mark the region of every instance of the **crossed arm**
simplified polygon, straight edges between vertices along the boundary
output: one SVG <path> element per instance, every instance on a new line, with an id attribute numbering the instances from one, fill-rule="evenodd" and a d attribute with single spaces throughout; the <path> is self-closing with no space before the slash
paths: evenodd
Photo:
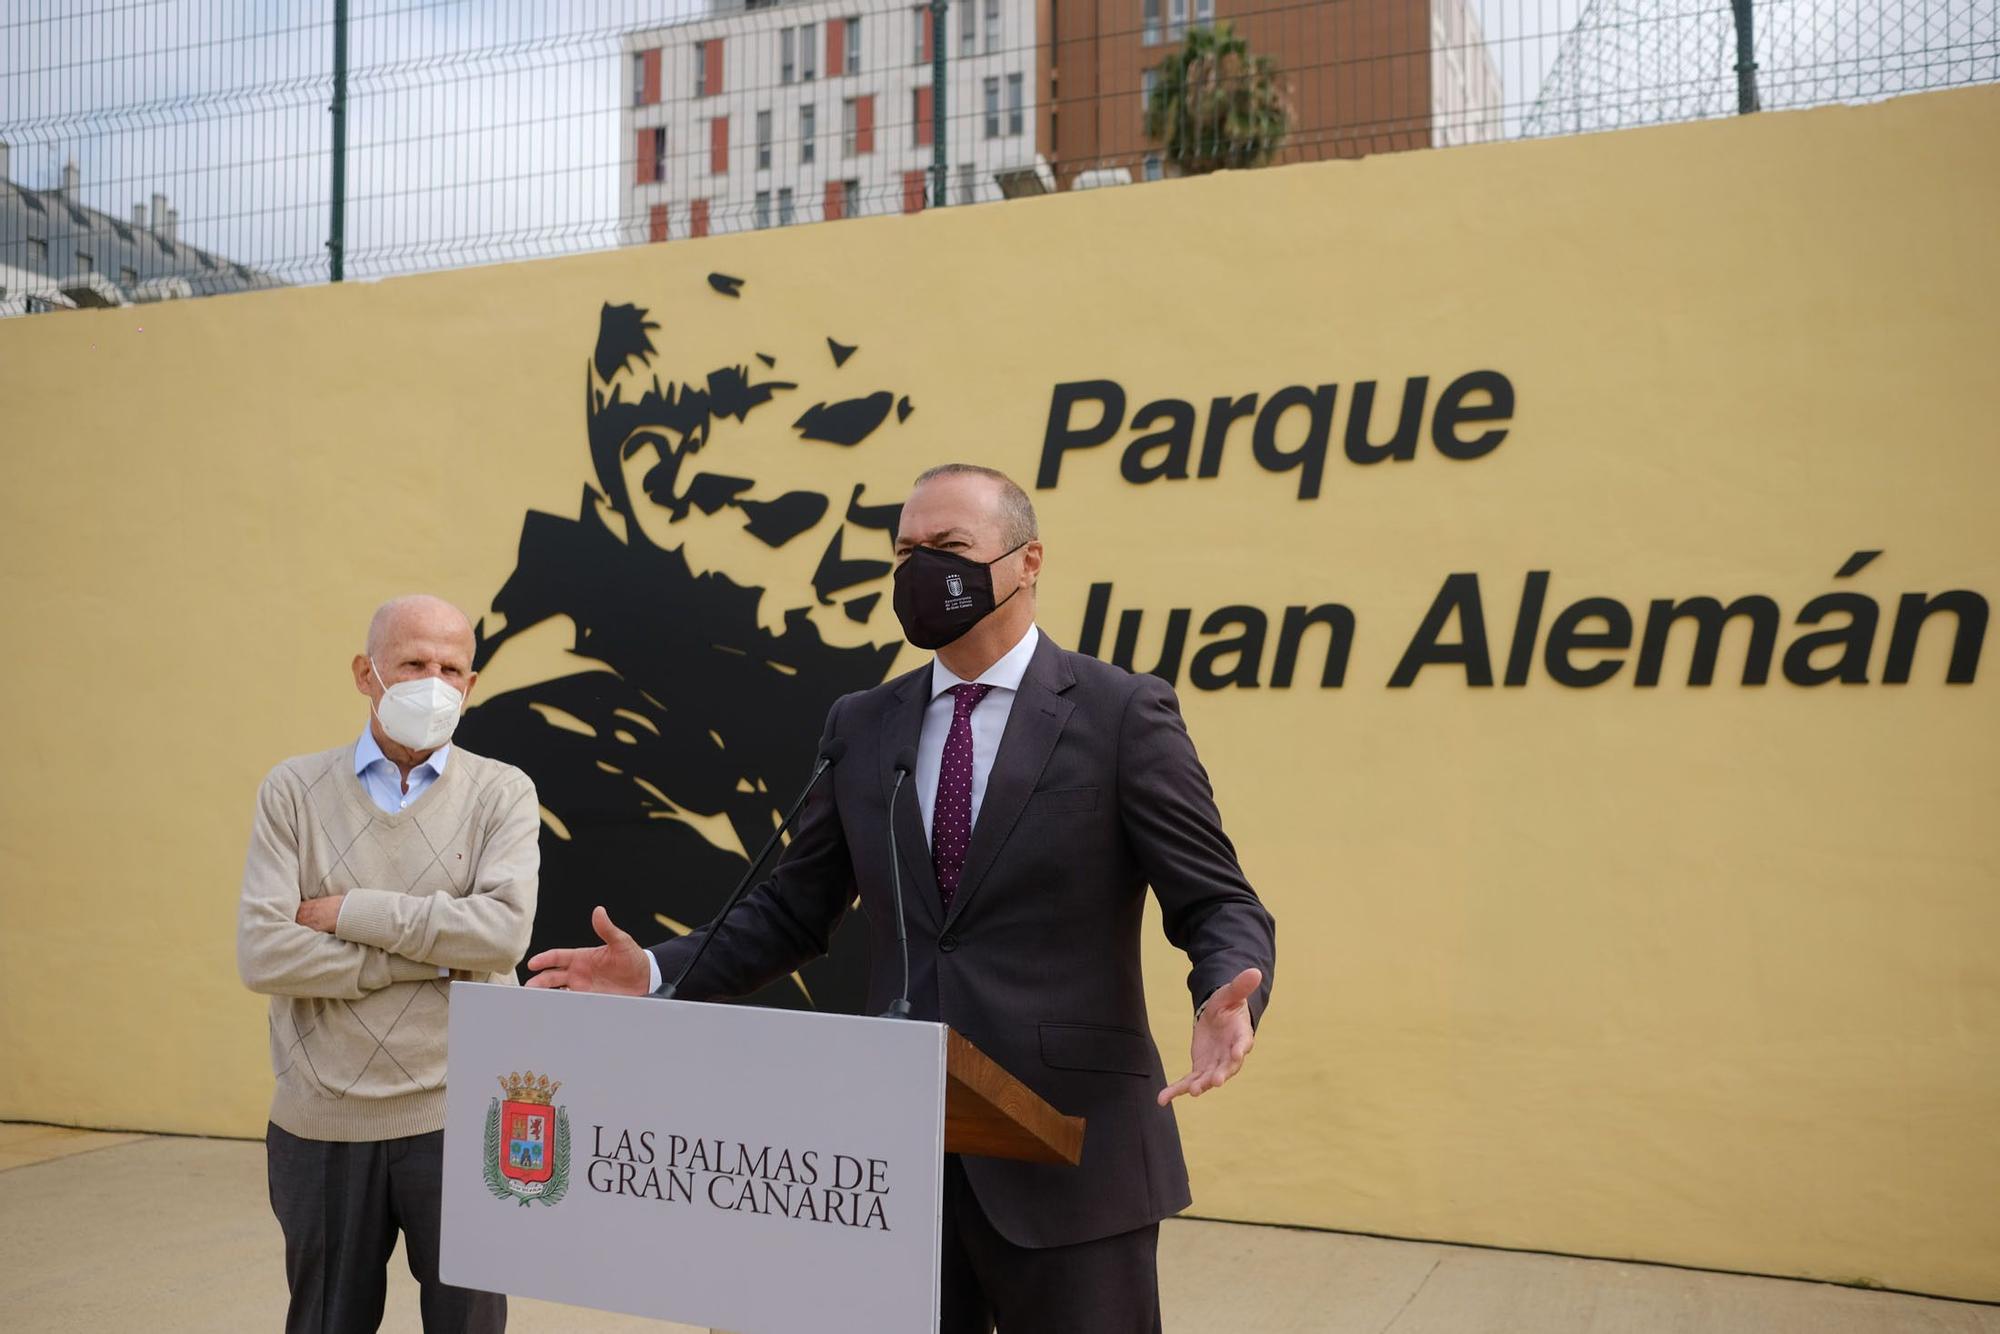
<path id="1" fill-rule="evenodd" d="M 511 970 L 524 952 L 532 923 L 537 886 L 539 819 L 531 787 L 524 783 L 502 791 L 473 883 L 464 896 L 365 889 L 307 899 L 301 897 L 298 823 L 304 816 L 269 778 L 260 789 L 246 865 L 238 921 L 238 965 L 246 987 L 269 995 L 353 1000 L 399 981 L 433 979 L 450 970 L 486 974 Z"/>

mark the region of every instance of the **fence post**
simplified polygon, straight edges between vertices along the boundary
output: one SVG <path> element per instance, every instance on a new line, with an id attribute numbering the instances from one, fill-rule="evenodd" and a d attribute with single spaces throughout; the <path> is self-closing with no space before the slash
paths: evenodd
<path id="1" fill-rule="evenodd" d="M 933 56 L 932 65 L 933 89 L 932 124 L 933 144 L 932 191 L 934 207 L 948 204 L 946 124 L 946 28 L 948 0 L 930 0 Z"/>
<path id="2" fill-rule="evenodd" d="M 348 0 L 334 0 L 334 56 L 332 102 L 329 109 L 332 117 L 332 166 L 330 234 L 328 243 L 331 283 L 342 283 L 344 275 L 344 220 L 346 177 L 346 146 L 345 115 L 346 107 Z"/>
<path id="3" fill-rule="evenodd" d="M 1737 40 L 1737 54 L 1738 108 L 1739 114 L 1748 114 L 1760 110 L 1756 76 L 1757 64 L 1755 59 L 1752 4 L 1752 0 L 1732 0 Z"/>

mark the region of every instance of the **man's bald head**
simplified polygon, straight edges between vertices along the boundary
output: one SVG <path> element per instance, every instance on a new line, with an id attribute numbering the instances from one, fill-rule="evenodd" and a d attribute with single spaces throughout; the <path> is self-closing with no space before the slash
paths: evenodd
<path id="1" fill-rule="evenodd" d="M 354 657 L 351 666 L 357 690 L 376 703 L 388 686 L 424 677 L 435 677 L 469 698 L 477 676 L 471 667 L 476 645 L 474 629 L 468 617 L 453 604 L 431 595 L 407 595 L 382 604 L 370 620 L 364 652 Z M 399 753 L 383 747 L 394 759 Z"/>
<path id="2" fill-rule="evenodd" d="M 415 633 L 462 640 L 468 663 L 474 647 L 474 632 L 470 619 L 453 604 L 432 595 L 414 594 L 394 598 L 378 607 L 371 619 L 367 633 L 365 651 L 370 658 L 378 657 L 396 637 Z"/>

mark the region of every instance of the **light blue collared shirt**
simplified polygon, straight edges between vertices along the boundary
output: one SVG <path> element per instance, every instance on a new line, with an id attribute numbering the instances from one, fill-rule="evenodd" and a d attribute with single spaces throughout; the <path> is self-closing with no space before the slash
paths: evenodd
<path id="1" fill-rule="evenodd" d="M 403 781 L 395 763 L 388 759 L 372 735 L 372 728 L 365 728 L 355 749 L 355 772 L 376 805 L 385 813 L 399 813 L 420 797 L 445 770 L 452 746 L 448 741 L 409 772 L 407 794 L 403 790 Z"/>

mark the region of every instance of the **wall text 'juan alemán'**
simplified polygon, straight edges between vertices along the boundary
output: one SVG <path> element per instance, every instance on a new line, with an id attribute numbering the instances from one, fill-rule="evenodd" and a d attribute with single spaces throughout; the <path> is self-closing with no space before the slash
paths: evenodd
<path id="1" fill-rule="evenodd" d="M 1653 597 L 1639 610 L 1610 596 L 1587 596 L 1552 607 L 1549 570 L 1535 570 L 1503 582 L 1519 591 L 1491 609 L 1479 573 L 1450 573 L 1408 635 L 1386 686 L 1406 689 L 1424 675 L 1442 675 L 1470 687 L 1524 687 L 1539 674 L 1563 687 L 1588 688 L 1624 680 L 1643 689 L 1670 681 L 1705 687 L 1719 679 L 1752 687 L 1770 682 L 1774 668 L 1792 685 L 1909 684 L 1919 644 L 1926 636 L 1947 638 L 1944 684 L 1972 684 L 1976 676 L 1989 614 L 1988 599 L 1968 589 L 1899 593 L 1883 599 L 1847 586 L 1809 598 L 1789 617 L 1772 595 Z M 1091 584 L 1076 647 L 1102 658 L 1106 631 L 1117 618 L 1108 660 L 1129 670 L 1151 672 L 1178 686 L 1185 662 L 1188 684 L 1201 691 L 1292 686 L 1302 655 L 1324 689 L 1344 686 L 1358 629 L 1353 611 L 1341 602 L 1287 606 L 1274 613 L 1242 603 L 1207 612 L 1191 645 L 1194 608 L 1170 608 L 1163 615 L 1115 605 L 1115 586 L 1105 581 Z M 1836 571 L 1835 580 L 1852 579 L 1883 553 L 1857 550 Z"/>

